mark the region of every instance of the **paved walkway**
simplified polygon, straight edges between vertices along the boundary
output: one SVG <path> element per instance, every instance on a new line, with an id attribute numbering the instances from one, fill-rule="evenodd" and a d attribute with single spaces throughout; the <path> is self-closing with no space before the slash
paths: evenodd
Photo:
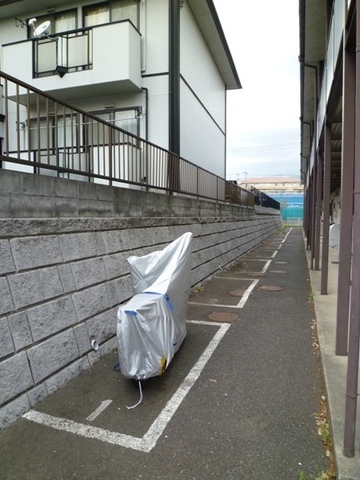
<path id="1" fill-rule="evenodd" d="M 321 277 L 321 271 L 309 270 L 314 301 L 321 357 L 326 387 L 331 423 L 337 474 L 337 480 L 360 480 L 360 413 L 358 408 L 356 429 L 355 448 L 355 454 L 354 458 L 348 458 L 343 455 L 345 409 L 345 400 L 347 365 L 347 357 L 335 355 L 336 316 L 337 306 L 337 289 L 339 256 L 337 247 L 329 249 L 329 268 L 328 295 L 320 295 Z M 310 266 L 310 252 L 306 252 L 309 266 Z"/>
<path id="2" fill-rule="evenodd" d="M 118 355 L 114 352 L 42 403 L 11 426 L 0 432 L 0 478 L 8 480 L 81 480 L 86 479 L 205 480 L 314 479 L 329 468 L 324 447 L 317 432 L 315 416 L 320 410 L 321 396 L 325 394 L 320 357 L 314 343 L 309 275 L 301 228 L 293 228 L 273 236 L 245 256 L 231 269 L 223 271 L 190 297 L 188 309 L 188 335 L 164 376 L 148 380 L 144 386 L 144 400 L 137 408 L 129 410 L 125 407 L 138 401 L 138 392 L 132 383 L 113 370 Z M 324 339 L 324 328 L 319 327 L 320 340 Z"/>

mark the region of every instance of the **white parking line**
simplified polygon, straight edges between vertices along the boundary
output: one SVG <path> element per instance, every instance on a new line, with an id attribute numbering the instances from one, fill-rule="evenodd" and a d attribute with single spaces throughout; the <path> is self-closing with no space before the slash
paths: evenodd
<path id="1" fill-rule="evenodd" d="M 112 400 L 104 400 L 106 401 L 102 401 L 99 407 L 90 415 L 86 418 L 86 420 L 91 421 L 95 420 L 112 402 Z"/>
<path id="2" fill-rule="evenodd" d="M 270 265 L 272 260 L 268 260 L 260 273 L 265 273 L 268 268 Z"/>
<path id="3" fill-rule="evenodd" d="M 293 227 L 291 227 L 290 230 L 289 230 L 284 238 L 281 243 L 283 244 L 287 239 L 287 238 L 291 232 Z"/>
<path id="4" fill-rule="evenodd" d="M 135 437 L 76 422 L 66 419 L 57 417 L 33 410 L 28 411 L 23 417 L 34 422 L 51 427 L 55 429 L 75 434 L 83 437 L 96 439 L 108 443 L 144 452 L 150 452 L 154 447 L 168 424 L 182 402 L 198 378 L 230 326 L 228 323 L 221 323 L 201 321 L 187 321 L 190 323 L 220 327 L 196 363 L 192 368 L 186 377 L 142 438 Z"/>
<path id="5" fill-rule="evenodd" d="M 251 291 L 252 291 L 259 281 L 259 279 L 258 279 L 251 281 L 251 284 L 246 290 L 242 296 L 239 302 L 235 305 L 225 304 L 211 303 L 189 302 L 188 303 L 188 304 L 200 306 L 220 307 L 225 308 L 237 308 L 235 309 L 243 308 L 250 295 Z M 222 278 L 224 277 L 219 277 Z M 238 280 L 240 279 L 235 279 Z"/>
<path id="6" fill-rule="evenodd" d="M 255 279 L 245 292 L 240 301 L 238 305 L 238 308 L 243 308 L 243 307 L 248 299 L 252 291 L 259 281 L 259 279 L 256 280 Z"/>

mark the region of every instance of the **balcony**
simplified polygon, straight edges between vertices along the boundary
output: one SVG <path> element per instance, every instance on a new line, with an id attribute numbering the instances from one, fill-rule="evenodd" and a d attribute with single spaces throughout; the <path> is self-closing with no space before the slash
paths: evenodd
<path id="1" fill-rule="evenodd" d="M 3 71 L 16 78 L 58 98 L 65 101 L 81 97 L 100 96 L 105 94 L 139 91 L 142 85 L 141 74 L 141 53 L 140 34 L 129 20 L 114 23 L 44 37 L 3 45 Z M 16 91 L 9 92 L 9 96 L 16 96 Z"/>

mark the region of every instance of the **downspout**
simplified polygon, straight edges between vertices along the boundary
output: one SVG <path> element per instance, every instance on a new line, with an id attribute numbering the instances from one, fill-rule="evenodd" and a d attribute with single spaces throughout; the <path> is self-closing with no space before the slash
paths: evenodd
<path id="1" fill-rule="evenodd" d="M 169 150 L 173 155 L 169 154 L 168 175 L 168 192 L 171 194 L 178 191 L 180 186 L 179 171 L 180 141 L 180 0 L 169 0 Z"/>
<path id="2" fill-rule="evenodd" d="M 180 155 L 180 0 L 169 0 L 169 150 L 176 155 Z"/>
<path id="3" fill-rule="evenodd" d="M 144 87 L 142 87 L 142 89 L 145 93 L 145 139 L 148 140 L 148 111 L 149 97 L 148 88 Z"/>

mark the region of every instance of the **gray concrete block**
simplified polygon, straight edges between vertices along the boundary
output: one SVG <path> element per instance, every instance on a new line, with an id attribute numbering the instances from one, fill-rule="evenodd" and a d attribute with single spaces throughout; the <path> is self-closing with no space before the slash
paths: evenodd
<path id="1" fill-rule="evenodd" d="M 87 328 L 90 338 L 95 338 L 100 345 L 116 334 L 116 324 L 117 320 L 116 315 L 118 310 L 115 308 L 90 319 L 86 323 Z"/>
<path id="2" fill-rule="evenodd" d="M 22 192 L 27 196 L 33 195 L 38 196 L 43 196 L 52 197 L 54 192 L 54 179 L 47 176 L 40 175 L 26 174 L 22 174 Z"/>
<path id="3" fill-rule="evenodd" d="M 0 275 L 9 274 L 7 273 L 13 272 L 15 271 L 15 267 L 13 259 L 11 252 L 10 245 L 8 240 L 0 240 Z"/>
<path id="4" fill-rule="evenodd" d="M 120 298 L 117 289 L 116 281 L 110 281 L 106 283 L 106 289 L 109 300 L 109 306 L 111 307 L 118 306 L 120 303 Z"/>
<path id="5" fill-rule="evenodd" d="M 29 366 L 25 352 L 21 352 L 5 360 L 1 361 L 0 368 L 0 405 L 23 392 L 33 385 L 34 383 Z"/>
<path id="6" fill-rule="evenodd" d="M 107 294 L 106 288 L 104 284 L 102 284 L 73 294 L 73 298 L 79 322 L 93 316 L 108 309 L 109 307 L 109 300 Z"/>
<path id="7" fill-rule="evenodd" d="M 17 238 L 10 241 L 11 248 L 16 266 L 18 271 L 34 268 L 42 266 L 53 265 L 57 263 L 62 263 L 63 261 L 58 238 L 57 236 L 39 236 L 37 237 L 33 237 Z"/>
<path id="8" fill-rule="evenodd" d="M 95 258 L 91 259 L 73 263 L 71 265 L 73 275 L 76 283 L 77 289 L 82 289 L 87 287 L 93 285 L 103 282 L 107 280 L 107 275 L 104 264 L 103 260 L 100 258 Z"/>
<path id="9" fill-rule="evenodd" d="M 102 232 L 94 232 L 94 236 L 97 250 L 98 254 L 102 256 L 106 254 L 106 249 L 104 241 Z"/>
<path id="10" fill-rule="evenodd" d="M 159 228 L 145 228 L 133 229 L 128 231 L 128 236 L 127 241 L 125 244 L 125 249 L 138 248 L 145 246 L 150 246 L 157 245 L 156 251 L 162 249 L 165 245 L 169 243 L 173 240 L 175 240 L 171 232 L 171 227 L 161 227 Z"/>
<path id="11" fill-rule="evenodd" d="M 12 237 L 26 237 L 38 235 L 50 235 L 59 232 L 59 220 L 55 218 L 14 218 L 13 223 L 13 228 Z"/>
<path id="12" fill-rule="evenodd" d="M 130 270 L 129 265 L 127 260 L 130 255 L 128 251 L 127 252 L 119 253 L 111 255 L 104 256 L 104 262 L 108 278 L 111 279 L 127 274 L 129 274 Z"/>
<path id="13" fill-rule="evenodd" d="M 8 319 L 6 317 L 0 319 L 0 359 L 14 352 L 15 351 L 13 342 L 8 323 Z"/>
<path id="14" fill-rule="evenodd" d="M 125 245 L 129 245 L 128 236 L 128 230 L 116 230 L 112 231 L 103 232 L 103 239 L 106 251 L 107 254 L 116 253 L 129 249 Z M 133 248 L 135 247 L 133 244 Z"/>
<path id="15" fill-rule="evenodd" d="M 9 283 L 12 295 L 17 309 L 37 303 L 61 295 L 63 291 L 57 268 L 55 267 L 48 268 L 17 274 L 9 277 Z"/>
<path id="16" fill-rule="evenodd" d="M 30 345 L 33 341 L 31 334 L 30 328 L 28 323 L 27 316 L 25 312 L 20 312 L 13 315 L 9 316 L 9 323 L 12 336 L 16 350 L 18 351 Z"/>
<path id="17" fill-rule="evenodd" d="M 45 384 L 40 384 L 29 391 L 27 392 L 27 396 L 31 407 L 33 407 L 49 395 Z"/>
<path id="18" fill-rule="evenodd" d="M 0 189 L 1 195 L 8 195 L 14 192 L 20 192 L 22 189 L 22 175 L 17 172 L 2 169 L 0 177 Z"/>
<path id="19" fill-rule="evenodd" d="M 79 356 L 79 352 L 73 331 L 71 330 L 59 334 L 49 339 L 44 342 L 29 349 L 27 353 L 31 369 L 35 383 L 37 383 L 57 372 L 63 367 L 71 363 Z"/>
<path id="20" fill-rule="evenodd" d="M 75 327 L 74 328 L 74 332 L 77 343 L 79 350 L 81 356 L 85 353 L 90 351 L 91 347 L 90 343 L 89 334 L 85 323 L 80 324 Z"/>
<path id="21" fill-rule="evenodd" d="M 10 425 L 16 421 L 20 416 L 27 412 L 30 408 L 30 404 L 28 398 L 26 394 L 24 394 L 0 409 L 0 430 Z"/>
<path id="22" fill-rule="evenodd" d="M 76 290 L 76 286 L 75 281 L 70 264 L 65 264 L 61 265 L 57 265 L 59 266 L 57 267 L 62 286 L 63 290 L 65 294 L 72 292 Z"/>
<path id="23" fill-rule="evenodd" d="M 118 218 L 114 218 L 104 217 L 106 218 L 92 217 L 82 218 L 77 215 L 73 218 L 60 218 L 61 231 L 64 233 L 79 232 L 101 232 L 109 230 L 117 230 L 118 228 L 119 222 Z"/>
<path id="24" fill-rule="evenodd" d="M 61 197 L 69 199 L 77 199 L 78 197 L 78 186 L 79 186 L 78 182 L 68 181 L 65 179 L 54 179 L 53 182 L 54 193 L 55 197 Z"/>
<path id="25" fill-rule="evenodd" d="M 32 335 L 35 342 L 76 324 L 77 322 L 77 318 L 73 302 L 69 295 L 27 310 L 27 315 Z"/>
<path id="26" fill-rule="evenodd" d="M 120 303 L 122 303 L 127 300 L 131 298 L 133 295 L 133 289 L 131 281 L 130 276 L 127 276 L 114 280 L 118 294 Z"/>
<path id="27" fill-rule="evenodd" d="M 62 235 L 60 238 L 61 249 L 62 249 L 64 260 L 66 262 L 77 260 L 89 257 L 93 257 L 97 255 L 96 245 L 95 240 L 93 233 L 79 233 L 77 234 L 70 234 Z"/>
<path id="28" fill-rule="evenodd" d="M 22 217 L 31 217 L 52 218 L 54 215 L 53 206 L 54 198 L 44 195 L 42 196 L 31 193 L 33 194 L 22 197 Z M 35 177 L 42 177 L 42 175 L 32 175 Z M 17 216 L 16 214 L 13 216 Z"/>
<path id="29" fill-rule="evenodd" d="M 77 217 L 79 212 L 78 211 L 78 206 L 77 202 L 73 199 L 68 199 L 61 197 L 54 197 L 53 202 L 53 212 L 54 216 L 69 217 Z"/>
<path id="30" fill-rule="evenodd" d="M 10 293 L 9 287 L 6 278 L 0 278 L 0 315 L 5 314 L 13 310 L 14 308 L 13 302 Z"/>
<path id="31" fill-rule="evenodd" d="M 45 385 L 50 395 L 60 388 L 64 386 L 69 382 L 76 377 L 81 373 L 86 370 L 91 366 L 87 357 L 84 357 L 77 360 L 66 367 L 45 381 Z"/>
<path id="32" fill-rule="evenodd" d="M 14 220 L 10 219 L 1 218 L 5 216 L 6 215 L 2 212 L 4 211 L 7 215 L 8 211 L 8 206 L 4 205 L 3 201 L 4 197 L 0 195 L 0 237 L 6 238 L 12 236 L 13 228 L 13 221 Z M 7 200 L 8 202 L 9 204 L 9 200 Z"/>

